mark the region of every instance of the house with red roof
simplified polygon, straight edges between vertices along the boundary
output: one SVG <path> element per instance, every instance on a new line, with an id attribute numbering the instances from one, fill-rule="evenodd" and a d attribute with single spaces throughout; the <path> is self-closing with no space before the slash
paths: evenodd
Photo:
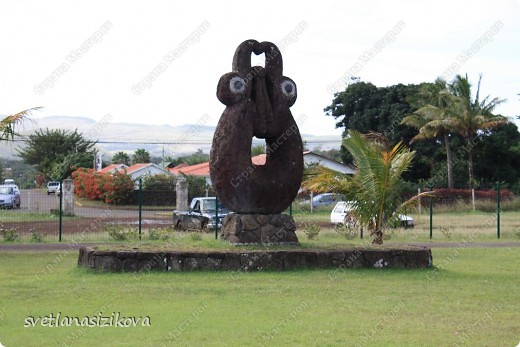
<path id="1" fill-rule="evenodd" d="M 316 164 L 316 163 L 332 170 L 346 174 L 354 174 L 355 170 L 352 166 L 343 164 L 312 152 L 313 151 L 304 151 L 303 156 L 305 165 Z M 182 173 L 186 175 L 193 175 L 205 178 L 207 184 L 211 185 L 209 162 L 189 166 L 185 164 L 181 164 L 175 167 L 167 169 L 175 175 Z M 261 154 L 251 158 L 252 163 L 255 165 L 264 165 L 266 162 L 266 154 Z"/>
<path id="2" fill-rule="evenodd" d="M 104 173 L 109 173 L 111 174 L 117 172 L 122 171 L 128 168 L 128 166 L 124 164 L 111 164 L 100 170 L 97 172 Z"/>
<path id="3" fill-rule="evenodd" d="M 166 170 L 155 164 L 151 163 L 139 163 L 129 166 L 122 164 L 112 164 L 100 170 L 99 172 L 106 173 L 124 172 L 131 176 L 132 180 L 136 182 L 136 190 L 138 187 L 138 181 L 141 177 L 143 179 L 148 176 L 153 176 L 158 174 L 171 175 L 173 174 L 170 171 Z"/>

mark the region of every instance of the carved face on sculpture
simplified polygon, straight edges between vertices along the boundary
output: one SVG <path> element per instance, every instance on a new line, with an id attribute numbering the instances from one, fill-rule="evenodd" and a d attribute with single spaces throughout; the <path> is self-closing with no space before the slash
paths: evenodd
<path id="1" fill-rule="evenodd" d="M 218 82 L 217 97 L 227 107 L 221 117 L 214 136 L 210 161 L 210 169 L 212 182 L 219 198 L 232 210 L 239 213 L 280 213 L 286 209 L 294 199 L 300 186 L 303 173 L 303 148 L 300 133 L 289 109 L 296 101 L 297 91 L 295 82 L 282 74 L 283 66 L 281 53 L 275 45 L 269 42 L 260 43 L 254 40 L 247 40 L 238 46 L 233 59 L 232 71 L 223 75 Z M 251 162 L 251 145 L 253 136 L 266 140 L 266 165 L 256 165 Z M 265 54 L 265 68 L 259 66 L 251 67 L 251 57 L 253 53 L 257 55 Z"/>

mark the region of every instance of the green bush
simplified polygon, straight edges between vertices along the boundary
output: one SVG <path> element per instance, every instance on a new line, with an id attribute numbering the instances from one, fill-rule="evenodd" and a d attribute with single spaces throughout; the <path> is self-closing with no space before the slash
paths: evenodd
<path id="1" fill-rule="evenodd" d="M 349 225 L 341 223 L 337 223 L 339 224 L 336 224 L 334 230 L 340 235 L 344 237 L 349 240 L 351 240 L 357 237 L 358 233 L 358 231 L 356 227 Z"/>
<path id="2" fill-rule="evenodd" d="M 192 175 L 184 175 L 186 179 L 188 186 L 188 197 L 189 201 L 196 197 L 206 196 L 206 190 L 208 190 L 208 195 L 213 197 L 215 193 L 212 187 L 207 184 L 205 179 L 206 178 Z"/>
<path id="3" fill-rule="evenodd" d="M 15 227 L 11 228 L 5 228 L 2 226 L 0 230 L 1 233 L 4 240 L 4 241 L 11 242 L 18 240 L 20 237 L 18 233 L 18 228 Z"/>
<path id="4" fill-rule="evenodd" d="M 161 240 L 165 241 L 168 240 L 173 237 L 172 233 L 173 229 L 167 228 L 153 228 L 148 231 L 148 236 L 149 240 Z"/>
<path id="5" fill-rule="evenodd" d="M 311 240 L 318 236 L 321 230 L 320 226 L 316 223 L 303 223 L 303 231 L 309 240 Z"/>
<path id="6" fill-rule="evenodd" d="M 42 243 L 44 239 L 44 235 L 43 234 L 39 232 L 34 229 L 31 229 L 31 239 L 30 239 L 32 243 Z"/>
<path id="7" fill-rule="evenodd" d="M 467 202 L 461 199 L 457 199 L 448 204 L 444 203 L 435 203 L 433 207 L 435 213 L 465 212 L 473 211 L 473 207 L 471 201 Z M 496 212 L 497 206 L 497 202 L 493 200 L 475 200 L 475 210 L 483 212 L 491 213 Z M 501 211 L 505 212 L 510 211 L 520 211 L 520 198 L 516 198 L 509 200 L 501 201 Z M 428 205 L 422 208 L 428 209 Z"/>
<path id="8" fill-rule="evenodd" d="M 162 191 L 168 191 L 175 192 L 176 188 L 176 177 L 172 175 L 160 174 L 152 176 L 146 176 L 143 181 L 143 190 Z"/>
<path id="9" fill-rule="evenodd" d="M 104 227 L 104 231 L 107 232 L 109 237 L 117 241 L 132 240 L 134 240 L 138 238 L 138 234 L 136 229 L 132 228 L 133 229 L 125 229 L 119 225 L 105 225 Z"/>

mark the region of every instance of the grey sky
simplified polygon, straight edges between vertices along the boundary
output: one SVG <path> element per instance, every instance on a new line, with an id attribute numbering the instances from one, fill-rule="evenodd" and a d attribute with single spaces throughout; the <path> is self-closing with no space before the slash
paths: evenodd
<path id="1" fill-rule="evenodd" d="M 45 110 L 37 113 L 36 117 L 55 115 L 83 116 L 100 120 L 109 112 L 113 121 L 176 125 L 195 123 L 203 117 L 209 125 L 215 125 L 225 107 L 216 99 L 215 90 L 219 77 L 230 70 L 235 46 L 248 38 L 280 44 L 284 60 L 284 74 L 294 80 L 298 87 L 298 99 L 292 109 L 295 119 L 305 113 L 307 120 L 300 125 L 302 133 L 321 135 L 339 133 L 332 118 L 324 116 L 323 108 L 330 104 L 336 86 L 344 90 L 345 82 L 352 74 L 380 86 L 432 81 L 438 76 L 452 77 L 452 73 L 467 73 L 474 83 L 483 72 L 482 93 L 509 99 L 497 111 L 506 116 L 520 115 L 520 19 L 520 1 L 507 0 L 487 1 L 332 1 L 328 0 L 288 2 L 276 1 L 249 2 L 241 1 L 87 1 L 5 1 L 0 2 L 0 31 L 2 46 L 0 61 L 0 114 L 7 114 L 35 106 L 45 106 Z"/>

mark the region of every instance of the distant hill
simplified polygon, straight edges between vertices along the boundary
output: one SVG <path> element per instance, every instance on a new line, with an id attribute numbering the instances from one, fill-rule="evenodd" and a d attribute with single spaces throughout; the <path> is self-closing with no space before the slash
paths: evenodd
<path id="1" fill-rule="evenodd" d="M 215 127 L 193 124 L 189 124 L 178 126 L 166 125 L 150 125 L 137 123 L 115 122 L 103 119 L 98 122 L 90 118 L 82 117 L 53 116 L 36 119 L 26 122 L 20 132 L 22 136 L 26 136 L 38 129 L 59 129 L 72 130 L 76 129 L 92 140 L 99 141 L 97 146 L 104 155 L 104 159 L 108 161 L 115 152 L 120 151 L 132 153 L 138 148 L 144 148 L 154 156 L 170 156 L 176 157 L 193 153 L 200 149 L 205 153 L 209 153 Z M 309 149 L 323 148 L 321 149 L 339 148 L 341 143 L 341 137 L 336 135 L 324 136 L 318 136 L 303 134 L 302 136 Z M 23 146 L 23 142 L 19 137 L 14 144 L 0 144 L 0 156 L 4 158 L 16 158 L 16 148 Z M 263 141 L 255 139 L 255 143 L 263 143 Z"/>

